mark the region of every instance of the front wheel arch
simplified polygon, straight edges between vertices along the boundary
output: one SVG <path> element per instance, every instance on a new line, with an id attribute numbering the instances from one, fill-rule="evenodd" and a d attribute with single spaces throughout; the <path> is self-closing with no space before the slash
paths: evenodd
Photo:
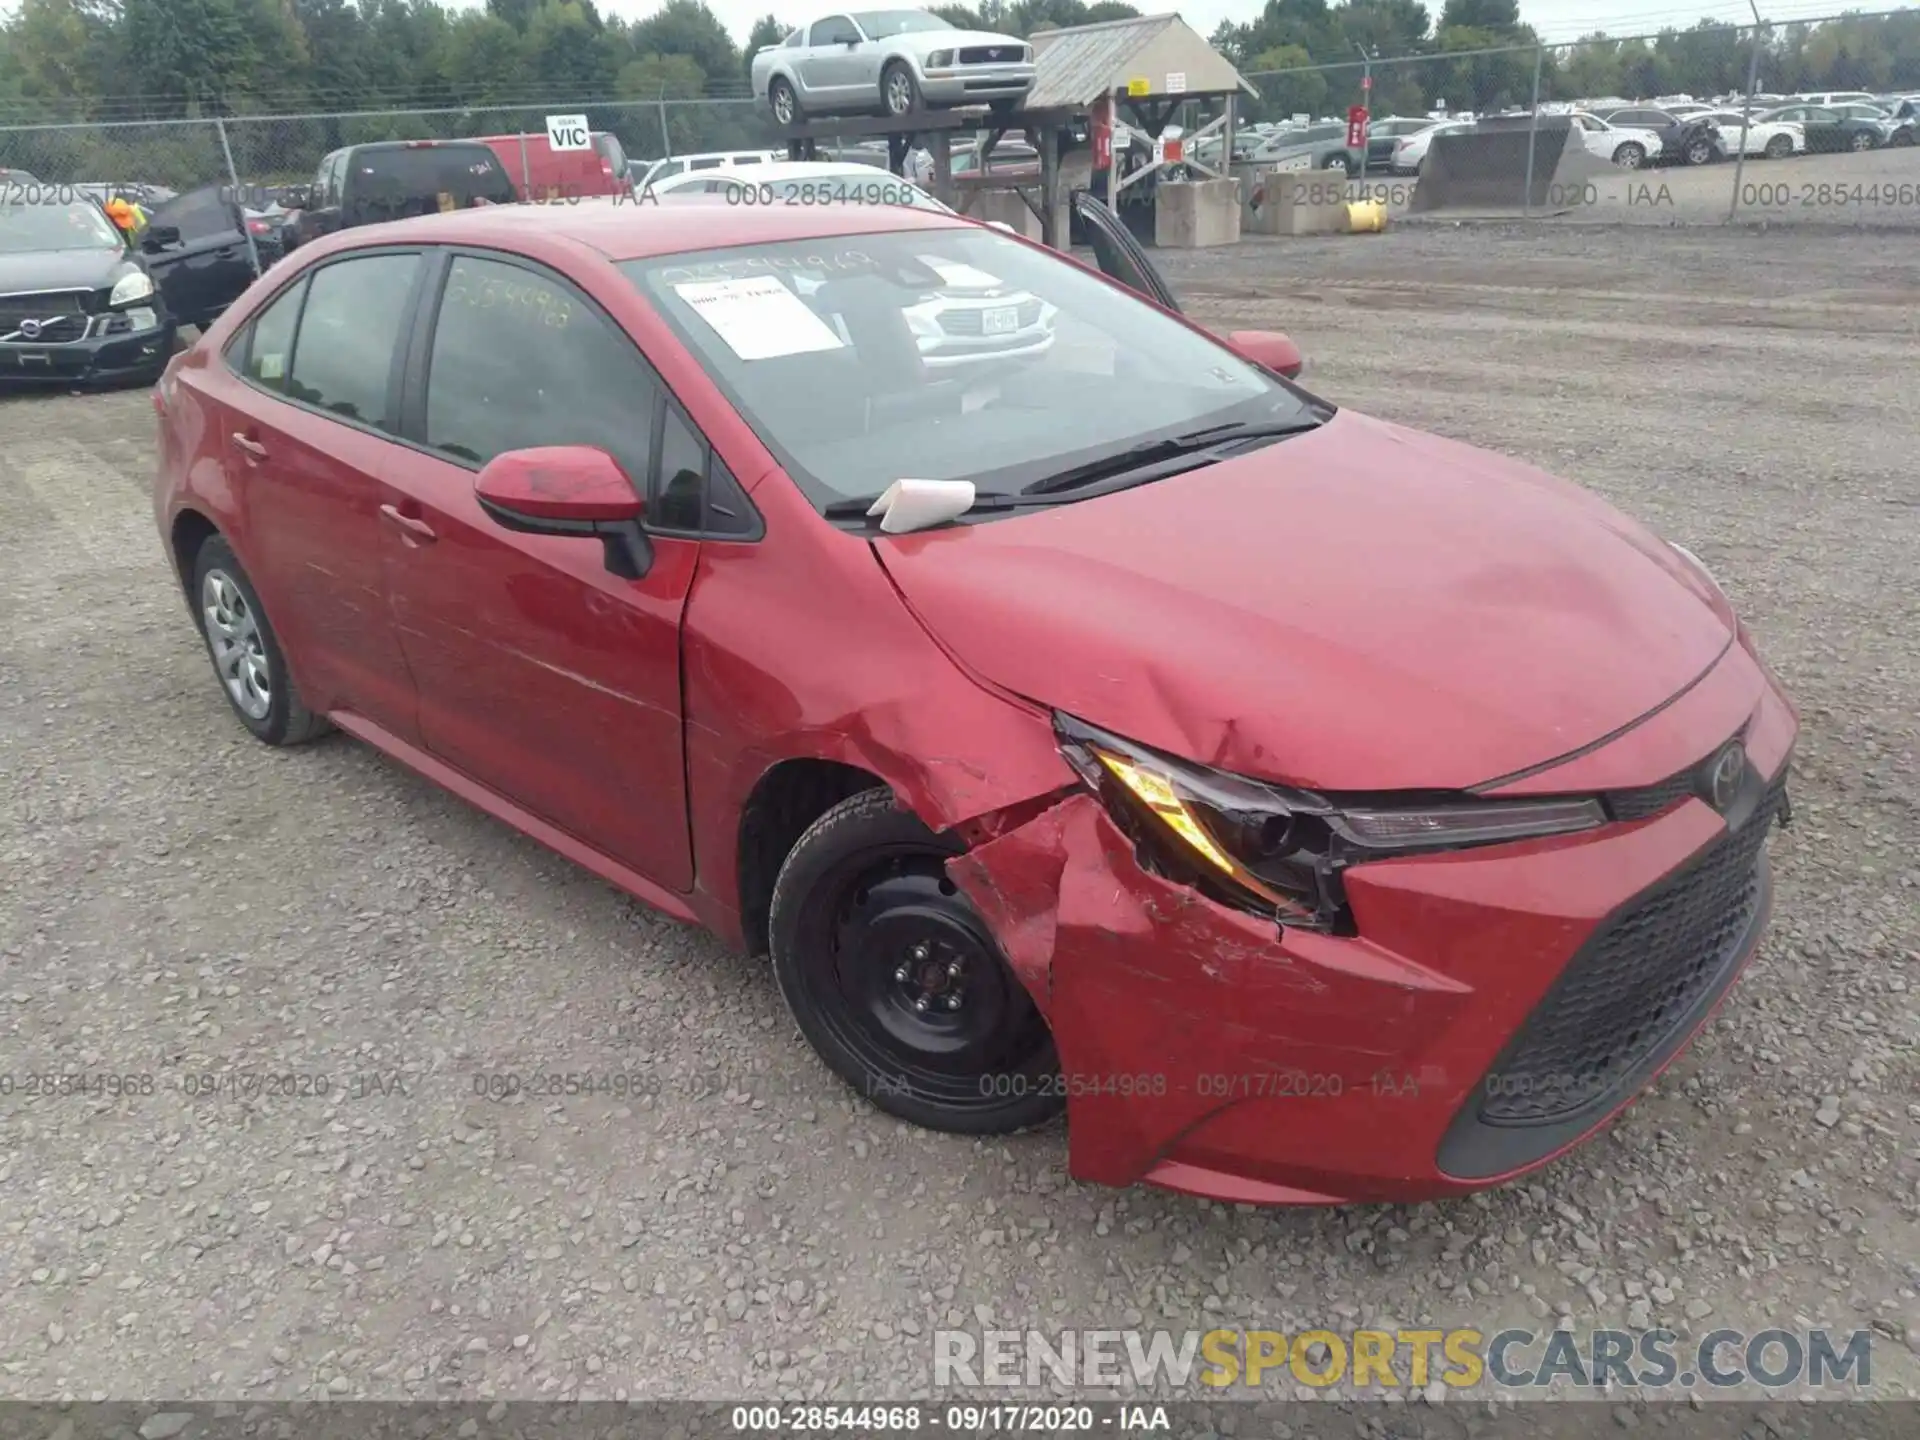
<path id="1" fill-rule="evenodd" d="M 194 570 L 199 552 L 206 542 L 220 534 L 218 527 L 204 515 L 194 509 L 182 509 L 172 523 L 169 539 L 170 549 L 179 583 L 191 609 L 194 604 L 193 587 Z"/>

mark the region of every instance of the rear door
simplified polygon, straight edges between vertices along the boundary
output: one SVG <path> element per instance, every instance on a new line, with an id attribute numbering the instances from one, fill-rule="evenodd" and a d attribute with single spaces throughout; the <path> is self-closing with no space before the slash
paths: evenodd
<path id="1" fill-rule="evenodd" d="M 1110 278 L 1132 289 L 1155 304 L 1175 313 L 1184 313 L 1172 289 L 1153 265 L 1142 246 L 1110 208 L 1086 191 L 1075 191 L 1071 200 L 1075 214 L 1082 223 L 1099 269 Z"/>
<path id="2" fill-rule="evenodd" d="M 315 267 L 279 293 L 228 345 L 220 391 L 227 472 L 245 508 L 247 549 L 241 556 L 297 661 L 297 674 L 306 702 L 318 711 L 350 710 L 402 739 L 417 741 L 414 689 L 394 630 L 385 591 L 382 477 L 396 457 L 402 348 L 423 263 L 418 250 L 358 251 Z"/>
<path id="3" fill-rule="evenodd" d="M 161 225 L 179 229 L 179 242 L 153 248 L 142 243 L 143 255 L 168 309 L 177 320 L 204 328 L 245 291 L 255 277 L 242 209 L 231 197 L 226 186 L 209 184 L 159 204 L 148 213 L 148 234 Z"/>
<path id="4" fill-rule="evenodd" d="M 628 336 L 577 287 L 542 267 L 494 253 L 440 256 L 439 303 L 415 339 L 407 394 L 406 431 L 417 447 L 390 476 L 390 501 L 411 538 L 388 562 L 395 621 L 420 696 L 422 736 L 432 753 L 542 819 L 668 888 L 685 892 L 692 880 L 681 717 L 680 625 L 700 548 L 697 492 L 690 526 L 672 524 L 688 498 L 668 484 L 648 509 L 652 566 L 637 580 L 612 574 L 598 542 L 507 531 L 485 515 L 473 491 L 484 464 L 507 450 L 569 444 L 606 450 L 645 493 L 660 454 L 685 454 L 685 435 L 661 430 L 664 387 Z"/>

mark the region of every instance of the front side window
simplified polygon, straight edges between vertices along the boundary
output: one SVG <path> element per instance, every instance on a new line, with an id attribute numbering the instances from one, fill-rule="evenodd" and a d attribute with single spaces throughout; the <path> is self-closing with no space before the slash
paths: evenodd
<path id="1" fill-rule="evenodd" d="M 984 491 L 1009 492 L 1136 445 L 1219 425 L 1308 426 L 1320 417 L 1309 400 L 1199 332 L 1075 265 L 990 230 L 955 227 L 791 242 L 625 262 L 621 268 L 674 329 L 811 500 L 819 506 L 875 497 L 900 477 L 969 479 Z"/>
<path id="2" fill-rule="evenodd" d="M 835 16 L 818 22 L 812 27 L 810 43 L 814 46 L 828 46 L 858 43 L 861 38 L 860 33 L 845 16 Z"/>
<path id="3" fill-rule="evenodd" d="M 637 486 L 647 483 L 656 383 L 630 341 L 582 297 L 542 274 L 511 264 L 460 256 L 450 268 L 434 331 L 426 390 L 426 443 L 451 459 L 480 467 L 504 451 L 563 445 L 593 446 L 613 455 Z"/>
<path id="4" fill-rule="evenodd" d="M 163 203 L 152 212 L 150 223 L 178 227 L 184 243 L 190 244 L 240 229 L 238 207 L 225 195 L 225 186 L 205 186 Z"/>
<path id="5" fill-rule="evenodd" d="M 322 266 L 313 273 L 295 341 L 285 393 L 287 397 L 336 415 L 392 433 L 398 432 L 398 419 L 390 405 L 390 377 L 420 257 L 409 254 L 382 254 L 344 260 Z"/>

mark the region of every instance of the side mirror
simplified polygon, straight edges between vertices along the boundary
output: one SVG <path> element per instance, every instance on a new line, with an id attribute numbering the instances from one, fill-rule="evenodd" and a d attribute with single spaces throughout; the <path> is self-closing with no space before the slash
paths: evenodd
<path id="1" fill-rule="evenodd" d="M 601 539 L 608 570 L 624 579 L 639 579 L 649 571 L 653 557 L 650 543 L 642 527 L 645 503 L 618 462 L 605 451 L 585 446 L 553 446 L 505 452 L 486 464 L 475 479 L 475 498 L 490 518 L 502 528 L 521 533 Z"/>
<path id="2" fill-rule="evenodd" d="M 1297 379 L 1305 363 L 1298 346 L 1283 333 L 1263 331 L 1234 331 L 1227 336 L 1227 345 L 1244 359 L 1289 379 Z"/>
<path id="3" fill-rule="evenodd" d="M 140 242 L 140 248 L 147 253 L 156 253 L 181 243 L 181 232 L 177 226 L 165 225 L 150 225 L 143 233 Z"/>
<path id="4" fill-rule="evenodd" d="M 290 185 L 283 188 L 279 197 L 281 206 L 286 209 L 305 209 L 311 206 L 311 187 L 306 185 Z"/>

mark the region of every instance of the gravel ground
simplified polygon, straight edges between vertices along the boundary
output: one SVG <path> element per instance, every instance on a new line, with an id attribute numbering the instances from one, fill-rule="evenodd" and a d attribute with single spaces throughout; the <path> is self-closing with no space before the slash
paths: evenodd
<path id="1" fill-rule="evenodd" d="M 1528 1183 L 1456 1204 L 1333 1212 L 1258 1211 L 1070 1183 L 1059 1131 L 986 1144 L 911 1131 L 850 1099 L 796 1039 L 767 970 L 671 924 L 343 737 L 283 754 L 255 745 L 229 716 L 158 552 L 147 498 L 152 416 L 143 394 L 0 401 L 0 875 L 0 1052 L 15 1079 L 0 1101 L 0 1389 L 17 1397 L 883 1397 L 927 1388 L 934 1328 L 1447 1325 L 1875 1328 L 1874 1388 L 1920 1395 L 1920 1105 L 1914 1048 L 1920 936 L 1915 717 L 1920 714 L 1920 407 L 1913 381 L 1920 281 L 1885 236 L 1446 228 L 1168 256 L 1167 269 L 1209 324 L 1286 328 L 1310 355 L 1309 381 L 1334 400 L 1519 455 L 1578 478 L 1697 551 L 1721 577 L 1805 711 L 1794 829 L 1777 835 L 1777 918 L 1763 953 L 1700 1043 L 1615 1129 Z M 618 1070 L 638 1094 L 536 1102 L 476 1098 L 476 1073 Z M 128 1095 L 26 1096 L 26 1075 L 124 1075 Z M 195 1075 L 290 1076 L 289 1093 L 193 1092 Z"/>

